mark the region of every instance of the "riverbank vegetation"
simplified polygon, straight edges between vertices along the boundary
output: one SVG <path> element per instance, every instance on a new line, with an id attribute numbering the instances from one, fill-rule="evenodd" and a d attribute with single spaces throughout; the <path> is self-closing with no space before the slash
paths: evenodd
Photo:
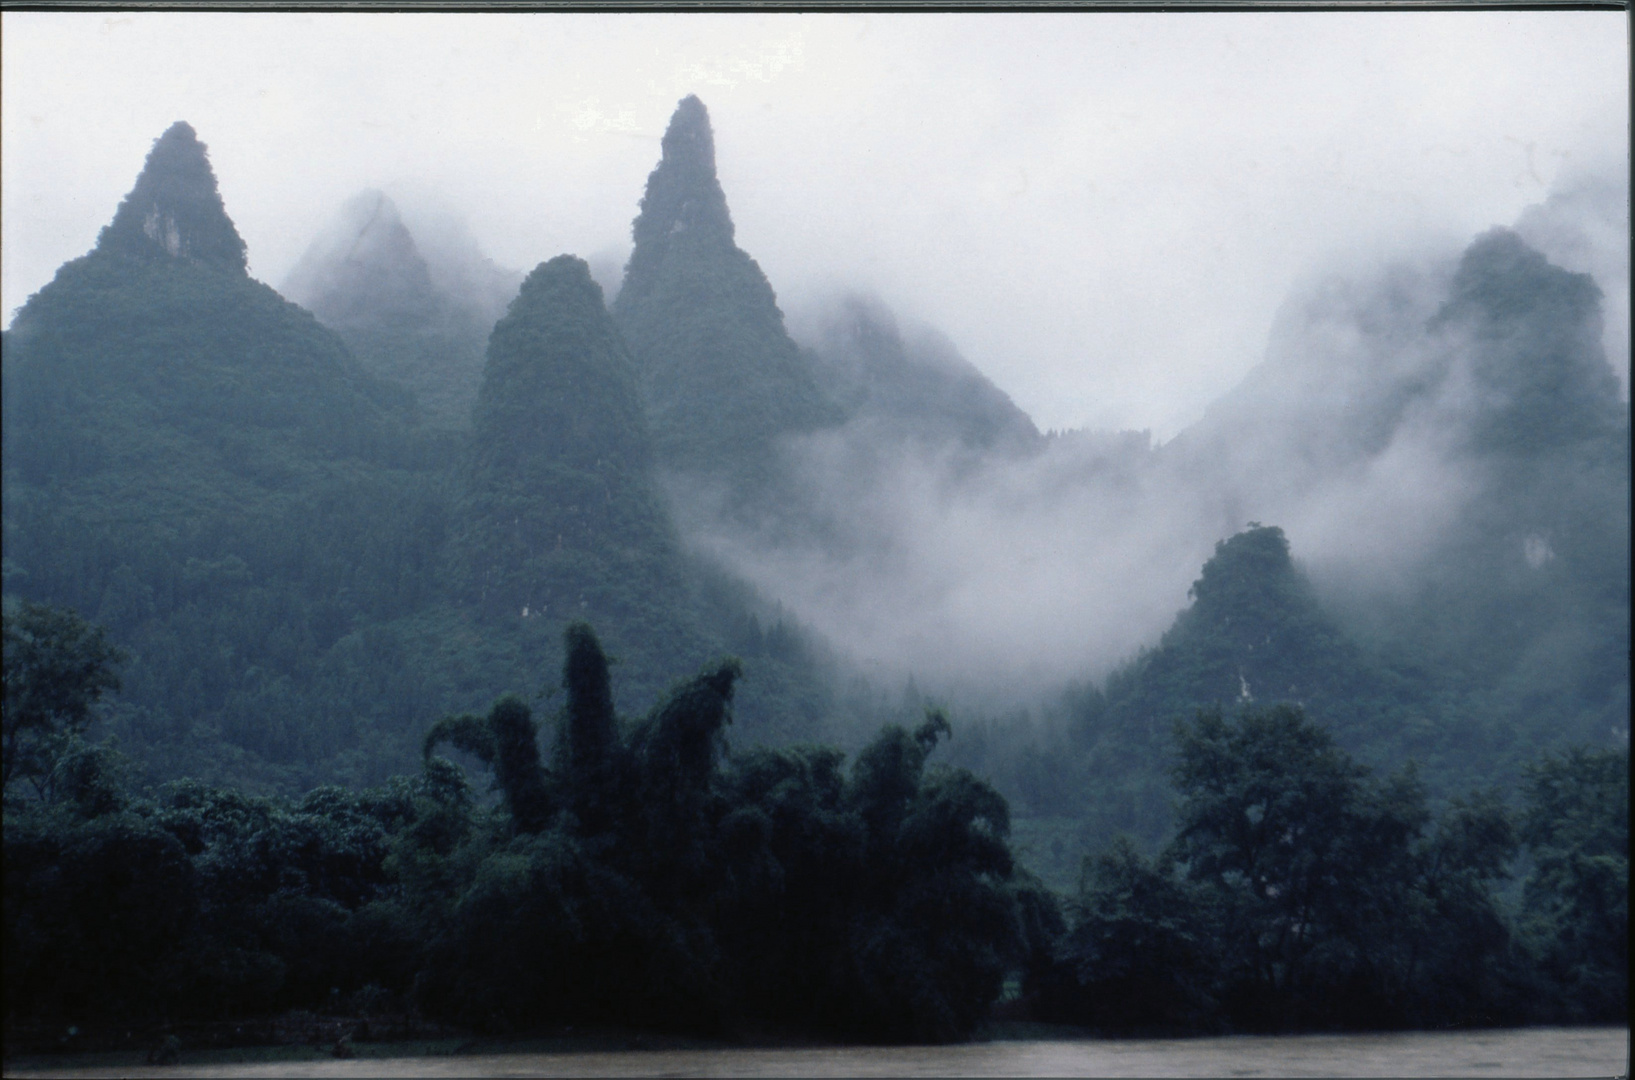
<path id="1" fill-rule="evenodd" d="M 319 787 L 298 799 L 267 798 L 184 780 L 137 792 L 123 779 L 117 746 L 85 739 L 95 698 L 116 683 L 117 651 L 73 613 L 23 602 L 6 610 L 5 1003 L 7 1023 L 138 1024 L 243 1018 L 293 1010 L 421 1015 L 473 1031 L 516 1032 L 563 1024 L 622 1024 L 718 1036 L 768 1028 L 842 1039 L 936 1041 L 968 1036 L 995 1007 L 1108 1032 L 1285 1030 L 1618 1021 L 1627 1005 L 1627 755 L 1580 750 L 1534 763 L 1520 807 L 1487 790 L 1432 810 L 1412 770 L 1375 778 L 1294 706 L 1202 713 L 1175 728 L 1177 830 L 1155 859 L 1122 839 L 1088 861 L 1077 895 L 1059 898 L 1015 864 L 1006 801 L 972 773 L 936 762 L 949 721 L 933 710 L 915 727 L 887 726 L 855 758 L 817 744 L 730 752 L 726 740 L 739 664 L 726 659 L 681 682 L 643 719 L 616 714 L 603 648 L 585 623 L 567 630 L 560 706 L 542 717 L 520 696 L 439 722 L 427 736 L 422 771 L 361 791 Z"/>

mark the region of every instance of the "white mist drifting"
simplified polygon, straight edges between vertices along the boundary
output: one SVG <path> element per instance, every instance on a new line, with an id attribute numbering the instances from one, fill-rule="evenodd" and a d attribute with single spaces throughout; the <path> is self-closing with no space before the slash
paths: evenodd
<path id="1" fill-rule="evenodd" d="M 735 569 L 869 669 L 918 681 L 927 691 L 1022 701 L 1070 681 L 1099 677 L 1155 640 L 1187 601 L 1187 590 L 1216 543 L 1254 521 L 1282 526 L 1319 590 L 1353 597 L 1404 591 L 1483 483 L 1481 469 L 1464 451 L 1469 417 L 1482 405 L 1470 388 L 1470 345 L 1453 329 L 1430 329 L 1464 245 L 1433 243 L 1403 259 L 1310 276 L 1282 306 L 1262 363 L 1198 423 L 1160 447 L 1142 433 L 1072 432 L 1045 437 L 1033 450 L 983 453 L 903 437 L 870 420 L 789 441 L 784 450 L 823 527 L 820 538 L 787 530 L 746 531 L 715 513 L 707 491 L 671 482 L 682 529 L 697 549 Z M 1523 215 L 1524 231 L 1571 269 L 1593 272 L 1610 299 L 1606 339 L 1627 394 L 1628 355 L 1627 228 L 1618 228 L 1609 186 L 1580 185 Z"/>

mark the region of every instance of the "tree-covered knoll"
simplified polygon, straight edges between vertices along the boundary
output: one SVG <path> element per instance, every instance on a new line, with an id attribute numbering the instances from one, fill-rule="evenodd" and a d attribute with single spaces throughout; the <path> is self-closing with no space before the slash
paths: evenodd
<path id="1" fill-rule="evenodd" d="M 1041 733 L 1047 744 L 1025 738 L 1007 742 L 994 730 L 958 756 L 964 764 L 990 772 L 1030 816 L 1072 818 L 1078 822 L 1072 845 L 1089 851 L 1123 831 L 1156 845 L 1172 826 L 1166 773 L 1171 725 L 1201 708 L 1233 707 L 1241 703 L 1296 703 L 1323 720 L 1349 750 L 1375 762 L 1400 762 L 1407 754 L 1437 749 L 1432 745 L 1405 745 L 1401 712 L 1423 706 L 1416 696 L 1391 697 L 1399 684 L 1336 625 L 1291 557 L 1288 541 L 1279 527 L 1256 525 L 1219 543 L 1189 592 L 1192 601 L 1157 643 L 1112 673 L 1102 686 L 1087 685 L 1065 696 L 1060 724 Z"/>
<path id="2" fill-rule="evenodd" d="M 569 610 L 645 624 L 657 633 L 680 606 L 682 585 L 676 537 L 652 484 L 653 455 L 632 364 L 584 261 L 562 255 L 536 268 L 492 333 L 483 383 L 473 416 L 473 441 L 458 541 L 472 599 L 490 610 L 539 612 Z"/>
<path id="3" fill-rule="evenodd" d="M 1191 602 L 1159 640 L 1106 678 L 1071 690 L 1037 722 L 1020 715 L 969 724 L 965 740 L 951 748 L 954 760 L 991 780 L 1016 806 L 1028 864 L 1059 888 L 1066 887 L 1082 854 L 1097 851 L 1123 832 L 1151 853 L 1176 826 L 1168 772 L 1172 762 L 1170 727 L 1201 710 L 1291 705 L 1320 724 L 1340 749 L 1373 769 L 1392 770 L 1412 761 L 1431 801 L 1439 804 L 1480 783 L 1518 791 L 1538 755 L 1575 746 L 1618 746 L 1618 726 L 1603 704 L 1588 712 L 1575 696 L 1614 683 L 1628 662 L 1583 637 L 1559 635 L 1551 645 L 1558 668 L 1542 660 L 1490 670 L 1487 652 L 1407 654 L 1415 627 L 1404 626 L 1402 642 L 1357 637 L 1320 599 L 1277 526 L 1254 526 L 1221 542 L 1190 591 Z M 1499 603 L 1503 581 L 1488 582 L 1491 624 L 1480 640 L 1494 648 L 1514 632 L 1514 611 Z M 1618 608 L 1613 601 L 1602 611 L 1564 598 L 1553 612 L 1576 621 L 1590 614 L 1607 620 L 1610 634 Z M 1505 693 L 1529 694 L 1519 702 Z"/>

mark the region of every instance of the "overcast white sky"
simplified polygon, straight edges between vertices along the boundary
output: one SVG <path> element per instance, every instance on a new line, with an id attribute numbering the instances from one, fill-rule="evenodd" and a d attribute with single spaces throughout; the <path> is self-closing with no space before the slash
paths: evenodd
<path id="1" fill-rule="evenodd" d="M 1544 198 L 1558 178 L 1615 168 L 1627 189 L 1628 27 L 1621 12 L 1445 12 L 1439 13 L 410 15 L 4 12 L 0 79 L 5 318 L 66 261 L 87 251 L 133 181 L 153 138 L 177 118 L 192 122 L 206 144 L 256 277 L 276 285 L 343 200 L 365 186 L 432 193 L 465 215 L 490 256 L 519 270 L 567 250 L 587 257 L 623 248 L 666 121 L 679 97 L 697 92 L 713 114 L 720 172 L 742 246 L 756 257 L 786 304 L 834 282 L 871 287 L 901 314 L 934 323 L 1044 427 L 1144 427 L 1167 439 L 1260 358 L 1275 310 L 1297 278 L 1334 263 L 1463 242 Z"/>

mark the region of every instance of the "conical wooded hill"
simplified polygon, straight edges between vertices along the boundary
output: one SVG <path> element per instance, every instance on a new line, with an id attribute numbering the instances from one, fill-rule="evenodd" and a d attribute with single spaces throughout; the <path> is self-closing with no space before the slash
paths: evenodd
<path id="1" fill-rule="evenodd" d="M 631 361 L 584 261 L 561 255 L 533 271 L 490 339 L 483 385 L 473 415 L 472 461 L 468 482 L 464 542 L 473 598 L 495 613 L 567 616 L 655 626 L 672 624 L 684 602 L 677 544 L 651 484 L 653 456 Z"/>
<path id="2" fill-rule="evenodd" d="M 107 492 L 113 500 L 131 496 L 136 517 L 195 510 L 202 504 L 243 505 L 229 476 L 266 471 L 262 450 L 285 476 L 309 472 L 322 460 L 391 454 L 407 397 L 367 376 L 339 340 L 303 311 L 245 273 L 245 247 L 222 204 L 204 146 L 186 123 L 176 123 L 157 140 L 139 177 L 91 253 L 66 265 L 19 313 L 7 337 L 6 442 L 25 478 L 36 482 L 131 469 L 135 488 Z M 166 464 L 174 458 L 190 476 L 176 483 Z"/>
<path id="3" fill-rule="evenodd" d="M 660 463 L 667 468 L 719 478 L 746 492 L 767 480 L 773 445 L 778 436 L 812 429 L 839 420 L 838 410 L 823 397 L 807 361 L 788 335 L 772 289 L 755 261 L 735 245 L 733 226 L 715 169 L 714 140 L 705 106 L 691 95 L 680 103 L 663 138 L 661 161 L 650 176 L 633 231 L 634 247 L 613 312 L 635 358 Z"/>

